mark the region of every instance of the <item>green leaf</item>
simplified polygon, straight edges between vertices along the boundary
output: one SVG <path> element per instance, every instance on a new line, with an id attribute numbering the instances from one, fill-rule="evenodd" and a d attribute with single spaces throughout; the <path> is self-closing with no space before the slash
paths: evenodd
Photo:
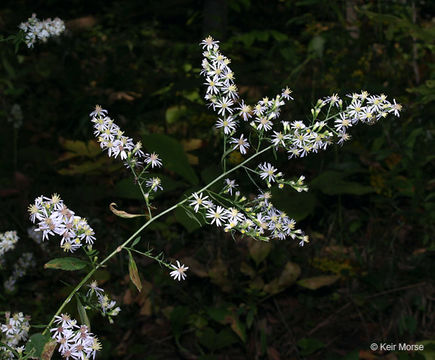
<path id="1" fill-rule="evenodd" d="M 323 55 L 324 50 L 325 40 L 322 36 L 315 36 L 310 42 L 308 46 L 308 51 L 312 54 L 316 56 L 317 58 L 321 58 Z"/>
<path id="2" fill-rule="evenodd" d="M 166 111 L 165 118 L 166 116 L 166 121 L 168 124 L 172 124 L 178 121 L 182 116 L 186 114 L 187 110 L 186 106 L 182 105 L 180 106 L 175 106 L 169 107 Z"/>
<path id="3" fill-rule="evenodd" d="M 131 253 L 130 251 L 129 253 L 129 275 L 131 280 L 138 290 L 140 292 L 142 288 L 142 286 L 139 275 L 136 263 L 135 262 Z"/>
<path id="4" fill-rule="evenodd" d="M 172 171 L 184 178 L 186 180 L 195 185 L 199 182 L 198 178 L 190 164 L 182 146 L 178 141 L 168 136 L 161 134 L 151 134 L 149 135 L 144 135 L 143 140 L 144 146 L 150 151 L 158 153 L 162 159 L 164 168 Z"/>
<path id="5" fill-rule="evenodd" d="M 77 258 L 72 257 L 68 257 L 66 258 L 56 258 L 51 260 L 44 265 L 45 270 L 46 269 L 56 269 L 70 271 L 74 271 L 84 269 L 88 264 L 87 262 Z"/>
<path id="6" fill-rule="evenodd" d="M 78 296 L 76 296 L 77 308 L 81 322 L 81 324 L 85 324 L 89 329 L 90 332 L 91 328 L 90 322 L 85 309 L 80 300 Z"/>
<path id="7" fill-rule="evenodd" d="M 31 356 L 31 358 L 40 359 L 50 359 L 52 355 L 48 356 L 50 353 L 52 354 L 57 344 L 48 334 L 44 335 L 41 332 L 36 334 L 32 335 L 26 344 L 25 350 L 26 354 Z"/>
<path id="8" fill-rule="evenodd" d="M 141 239 L 140 235 L 139 237 L 136 238 L 133 242 L 131 246 L 132 247 L 133 247 L 138 244 Z"/>

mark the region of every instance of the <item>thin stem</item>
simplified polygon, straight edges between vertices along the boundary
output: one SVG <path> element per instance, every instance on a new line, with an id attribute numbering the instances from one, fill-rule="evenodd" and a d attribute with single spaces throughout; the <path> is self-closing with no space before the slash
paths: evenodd
<path id="1" fill-rule="evenodd" d="M 149 216 L 150 220 L 152 217 L 152 215 L 149 204 L 149 198 L 148 194 L 145 193 L 142 186 L 141 180 L 136 173 L 133 167 L 131 165 L 130 168 L 138 184 L 144 199 L 145 200 Z M 142 174 L 143 170 L 141 173 Z"/>
<path id="2" fill-rule="evenodd" d="M 227 157 L 226 149 L 227 137 L 225 133 L 224 135 L 224 147 L 223 156 L 221 160 L 223 163 L 223 171 L 226 172 L 226 155 Z"/>
<path id="3" fill-rule="evenodd" d="M 44 334 L 48 332 L 56 316 L 60 314 L 65 307 L 71 300 L 74 295 L 87 281 L 93 274 L 116 254 L 120 252 L 144 230 L 149 224 L 166 214 L 174 210 L 179 206 L 183 204 L 193 197 L 193 194 L 169 208 L 163 211 L 152 218 L 151 218 L 123 243 L 119 246 L 86 275 L 72 291 L 58 309 L 42 333 Z M 197 192 L 200 193 L 208 189 L 214 184 L 224 178 L 228 175 L 263 153 L 271 149 L 274 145 L 271 145 L 256 153 L 241 163 L 219 176 Z"/>
<path id="4" fill-rule="evenodd" d="M 131 251 L 147 257 L 152 259 L 156 261 L 160 264 L 165 266 L 170 269 L 173 270 L 173 269 L 170 264 L 167 263 L 163 260 L 159 258 L 159 255 L 155 256 L 153 256 L 151 252 L 153 250 L 149 250 L 146 252 L 145 253 L 140 251 L 133 248 L 125 248 Z"/>

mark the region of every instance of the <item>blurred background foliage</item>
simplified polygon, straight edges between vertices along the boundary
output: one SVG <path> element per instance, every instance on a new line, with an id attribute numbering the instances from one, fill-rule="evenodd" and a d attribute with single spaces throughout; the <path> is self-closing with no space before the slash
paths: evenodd
<path id="1" fill-rule="evenodd" d="M 103 340 L 101 359 L 433 359 L 435 355 L 434 277 L 435 231 L 434 131 L 435 69 L 433 49 L 435 36 L 434 2 L 417 0 L 330 0 L 210 0 L 42 1 L 5 0 L 0 4 L 0 31 L 4 37 L 16 33 L 18 25 L 36 12 L 40 19 L 57 16 L 66 21 L 66 34 L 30 50 L 22 46 L 16 53 L 11 43 L 0 42 L 0 141 L 2 146 L 0 168 L 0 231 L 17 229 L 21 239 L 6 261 L 10 266 L 23 251 L 33 251 L 38 259 L 37 267 L 19 281 L 16 293 L 0 292 L 1 309 L 31 313 L 33 324 L 44 324 L 82 274 L 43 270 L 43 263 L 62 254 L 55 240 L 44 250 L 28 238 L 27 205 L 38 195 L 58 192 L 70 208 L 89 219 L 97 235 L 96 248 L 105 255 L 140 226 L 140 220 L 116 218 L 107 207 L 113 201 L 130 212 L 144 211 L 138 191 L 120 163 L 99 152 L 88 116 L 95 104 L 101 104 L 129 136 L 142 140 L 147 150 L 161 153 L 165 165 L 161 175 L 165 189 L 155 201 L 156 211 L 166 208 L 218 175 L 222 141 L 214 127 L 216 117 L 203 102 L 204 88 L 199 73 L 201 58 L 200 39 L 209 34 L 221 41 L 222 52 L 230 58 L 242 96 L 251 104 L 266 96 L 273 96 L 287 85 L 294 91 L 295 100 L 285 107 L 280 120 L 305 120 L 316 99 L 336 93 L 344 95 L 362 89 L 374 93 L 384 93 L 404 105 L 400 119 L 390 118 L 371 126 L 353 128 L 353 141 L 307 158 L 288 161 L 286 154 L 278 154 L 277 166 L 289 177 L 305 174 L 311 191 L 301 194 L 274 191 L 276 205 L 288 212 L 311 237 L 310 245 L 301 249 L 291 241 L 264 243 L 232 238 L 212 227 L 201 228 L 180 210 L 161 220 L 142 235 L 141 247 L 165 251 L 169 259 L 180 259 L 189 267 L 188 280 L 176 284 L 160 266 L 142 258 L 136 259 L 144 286 L 140 294 L 129 281 L 126 254 L 119 256 L 97 275 L 101 285 L 120 303 L 122 311 L 111 327 L 104 318 L 90 314 L 93 331 Z M 369 351 L 371 342 L 425 343 L 425 351 L 417 353 Z M 247 192 L 254 190 L 242 175 L 236 179 Z M 73 301 L 67 311 L 78 317 Z M 3 281 L 9 276 L 8 267 L 1 272 Z M 230 160 L 235 164 L 243 159 L 236 154 Z"/>

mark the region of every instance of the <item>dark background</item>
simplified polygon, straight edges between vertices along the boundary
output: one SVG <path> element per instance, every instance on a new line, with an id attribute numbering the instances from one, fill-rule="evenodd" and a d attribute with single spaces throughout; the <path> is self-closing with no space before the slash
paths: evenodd
<path id="1" fill-rule="evenodd" d="M 435 219 L 433 125 L 435 90 L 434 41 L 435 37 L 433 1 L 213 0 L 199 1 L 3 1 L 0 6 L 0 32 L 4 37 L 16 33 L 19 25 L 35 12 L 39 19 L 58 16 L 66 22 L 65 34 L 29 50 L 22 45 L 16 54 L 11 42 L 0 42 L 0 201 L 0 231 L 16 229 L 21 239 L 15 251 L 7 254 L 7 264 L 12 265 L 23 251 L 35 252 L 37 266 L 19 281 L 15 294 L 0 293 L 0 309 L 31 313 L 33 324 L 46 324 L 63 299 L 84 274 L 43 269 L 44 262 L 63 255 L 55 239 L 51 239 L 45 252 L 25 235 L 30 224 L 26 209 L 36 196 L 59 193 L 67 205 L 90 222 L 97 235 L 96 247 L 104 257 L 141 225 L 140 220 L 116 218 L 107 207 L 111 201 L 130 212 L 143 212 L 141 198 L 120 162 L 109 158 L 97 149 L 88 115 L 96 104 L 102 105 L 128 135 L 143 142 L 147 151 L 159 150 L 166 164 L 177 163 L 160 171 L 165 189 L 154 203 L 157 213 L 216 176 L 222 142 L 214 128 L 216 117 L 201 100 L 205 90 L 199 72 L 202 52 L 199 42 L 209 33 L 221 42 L 222 52 L 229 57 L 242 96 L 252 105 L 264 96 L 273 96 L 288 84 L 296 99 L 284 107 L 280 120 L 305 120 L 317 99 L 336 93 L 341 96 L 362 90 L 395 98 L 404 106 L 400 118 L 390 117 L 374 125 L 352 128 L 353 141 L 306 158 L 289 161 L 283 152 L 274 163 L 289 177 L 305 174 L 310 191 L 301 195 L 288 191 L 276 197 L 276 205 L 285 210 L 312 239 L 303 249 L 290 240 L 261 243 L 231 237 L 211 226 L 200 229 L 181 212 L 169 215 L 143 233 L 140 248 L 164 251 L 168 259 L 179 259 L 190 267 L 186 282 L 173 282 L 166 270 L 144 258 L 136 258 L 144 287 L 139 294 L 129 280 L 126 254 L 120 255 L 98 274 L 101 286 L 118 301 L 122 310 L 112 326 L 98 314 L 90 314 L 93 332 L 103 341 L 102 359 L 431 359 L 435 351 L 434 224 Z M 426 341 L 426 352 L 370 352 L 371 342 L 411 343 Z M 10 109 L 17 103 L 23 111 L 22 126 L 15 128 Z M 171 140 L 156 141 L 155 133 L 167 135 L 182 145 L 185 154 L 169 144 Z M 255 191 L 242 176 L 236 178 L 247 195 Z M 67 311 L 78 317 L 73 301 Z M 1 272 L 4 281 L 10 274 L 7 266 Z M 292 276 L 298 267 L 302 271 L 297 281 Z M 241 156 L 231 156 L 233 165 L 241 161 Z"/>

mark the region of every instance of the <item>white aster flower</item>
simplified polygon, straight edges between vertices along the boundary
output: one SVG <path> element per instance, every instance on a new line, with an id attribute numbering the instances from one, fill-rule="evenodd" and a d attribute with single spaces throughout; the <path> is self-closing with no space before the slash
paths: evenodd
<path id="1" fill-rule="evenodd" d="M 171 266 L 174 270 L 170 272 L 170 276 L 174 278 L 174 280 L 179 280 L 177 281 L 185 280 L 186 276 L 187 276 L 185 272 L 190 268 L 188 267 L 187 267 L 183 264 L 181 264 L 178 260 L 176 261 L 177 265 L 175 265 L 171 264 Z"/>
<path id="2" fill-rule="evenodd" d="M 216 49 L 218 46 L 219 41 L 214 40 L 211 36 L 209 36 L 202 40 L 200 44 L 202 45 L 203 49 L 212 50 L 212 49 Z"/>
<path id="3" fill-rule="evenodd" d="M 153 177 L 155 178 L 151 178 L 146 181 L 146 186 L 151 188 L 150 189 L 150 190 L 156 192 L 158 189 L 163 190 L 163 188 L 161 185 L 161 179 L 157 177 Z"/>
<path id="4" fill-rule="evenodd" d="M 219 108 L 218 113 L 218 115 L 220 115 L 224 116 L 227 111 L 230 115 L 231 114 L 233 113 L 233 109 L 230 107 L 234 104 L 232 100 L 228 97 L 223 97 L 222 99 L 217 101 L 215 106 L 218 108 Z"/>
<path id="5" fill-rule="evenodd" d="M 231 196 L 234 188 L 238 187 L 238 186 L 235 181 L 236 180 L 230 180 L 228 177 L 226 180 L 225 178 L 226 186 L 226 192 L 230 193 Z"/>
<path id="6" fill-rule="evenodd" d="M 161 167 L 162 165 L 161 159 L 160 159 L 158 154 L 154 153 L 148 154 L 149 153 L 145 154 L 145 161 L 147 164 L 151 164 L 151 166 L 152 168 L 157 167 Z"/>
<path id="7" fill-rule="evenodd" d="M 200 206 L 207 206 L 209 204 L 206 204 L 208 196 L 203 196 L 203 192 L 198 195 L 197 193 L 193 193 L 192 195 L 194 198 L 195 199 L 190 202 L 190 206 L 193 206 L 195 212 L 198 212 Z"/>
<path id="8" fill-rule="evenodd" d="M 217 123 L 216 124 L 216 128 L 223 128 L 224 133 L 227 135 L 232 133 L 236 128 L 236 122 L 233 117 L 229 117 L 222 119 L 218 119 Z"/>
<path id="9" fill-rule="evenodd" d="M 216 223 L 216 226 L 220 227 L 222 224 L 227 218 L 226 210 L 221 206 L 217 206 L 216 209 L 210 208 L 207 212 L 206 217 L 210 219 L 211 219 L 211 224 Z"/>
<path id="10" fill-rule="evenodd" d="M 277 170 L 277 169 L 273 167 L 270 163 L 265 163 L 258 165 L 258 166 L 261 171 L 260 176 L 263 180 L 267 179 L 268 182 L 274 182 L 276 178 L 276 175 L 274 174 Z"/>
<path id="11" fill-rule="evenodd" d="M 238 148 L 241 154 L 246 154 L 247 150 L 250 146 L 247 140 L 245 139 L 243 134 L 242 133 L 239 139 L 235 138 L 231 138 L 230 143 L 235 144 L 235 146 L 233 147 L 233 151 L 234 150 Z"/>

